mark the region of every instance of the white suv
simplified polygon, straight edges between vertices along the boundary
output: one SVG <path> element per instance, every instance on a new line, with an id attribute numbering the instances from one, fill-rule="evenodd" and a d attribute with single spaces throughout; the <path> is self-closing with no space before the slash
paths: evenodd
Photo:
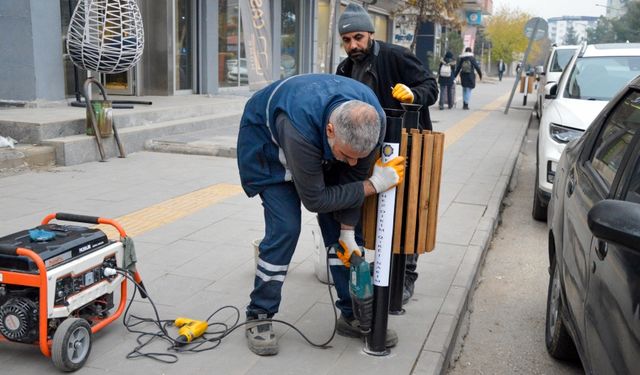
<path id="1" fill-rule="evenodd" d="M 546 60 L 542 71 L 539 76 L 539 80 L 537 96 L 537 101 L 535 107 L 537 117 L 541 118 L 545 106 L 544 87 L 547 83 L 558 82 L 559 79 L 564 69 L 571 59 L 575 52 L 580 46 L 576 45 L 565 45 L 561 46 L 556 46 L 552 47 Z"/>
<path id="2" fill-rule="evenodd" d="M 580 137 L 584 131 L 613 96 L 630 81 L 640 74 L 640 43 L 628 44 L 607 44 L 583 45 L 575 53 L 562 74 L 558 82 L 547 84 L 544 89 L 547 103 L 541 118 L 537 143 L 536 174 L 536 185 L 534 193 L 532 215 L 537 220 L 546 220 L 548 204 L 556 171 L 557 163 L 566 144 L 571 141 Z"/>

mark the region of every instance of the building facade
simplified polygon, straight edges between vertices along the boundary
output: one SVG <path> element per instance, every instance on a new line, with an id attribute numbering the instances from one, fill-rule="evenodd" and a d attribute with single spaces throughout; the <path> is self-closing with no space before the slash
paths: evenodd
<path id="1" fill-rule="evenodd" d="M 561 17 L 553 17 L 548 19 L 549 31 L 549 38 L 551 42 L 560 45 L 564 45 L 567 35 L 568 30 L 573 29 L 578 43 L 587 39 L 587 29 L 590 28 L 595 27 L 598 19 L 598 17 L 586 16 L 563 16 Z"/>
<path id="2" fill-rule="evenodd" d="M 124 73 L 116 74 L 91 73 L 75 68 L 66 54 L 65 40 L 68 26 L 74 10 L 79 0 L 9 0 L 0 2 L 0 82 L 0 102 L 28 102 L 68 100 L 79 95 L 79 89 L 88 75 L 97 76 L 111 95 L 148 96 L 152 95 L 215 94 L 249 90 L 249 72 L 252 63 L 246 42 L 252 40 L 251 29 L 244 26 L 242 8 L 253 20 L 262 10 L 269 21 L 270 44 L 264 54 L 268 59 L 271 80 L 303 73 L 333 73 L 339 62 L 346 57 L 336 30 L 337 19 L 349 1 L 335 0 L 136 0 L 144 22 L 145 42 L 144 54 L 137 66 Z M 411 11 L 397 12 L 400 8 L 406 8 L 408 2 L 395 0 L 366 0 L 357 2 L 366 7 L 374 22 L 376 39 L 409 46 L 415 37 L 421 44 L 416 53 L 439 57 L 440 53 L 441 26 L 431 24 L 416 28 L 416 17 Z M 466 0 L 465 8 L 482 10 L 492 0 Z M 259 4 L 263 6 L 263 10 L 248 8 Z M 414 35 L 418 29 L 421 35 Z"/>

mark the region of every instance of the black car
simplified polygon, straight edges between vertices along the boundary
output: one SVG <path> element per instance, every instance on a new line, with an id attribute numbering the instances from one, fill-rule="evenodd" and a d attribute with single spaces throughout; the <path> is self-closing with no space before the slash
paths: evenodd
<path id="1" fill-rule="evenodd" d="M 545 342 L 548 351 L 554 358 L 567 359 L 578 355 L 587 374 L 640 374 L 640 75 L 615 96 L 596 118 L 582 137 L 568 144 L 560 159 L 548 212 L 550 276 L 547 303 Z"/>

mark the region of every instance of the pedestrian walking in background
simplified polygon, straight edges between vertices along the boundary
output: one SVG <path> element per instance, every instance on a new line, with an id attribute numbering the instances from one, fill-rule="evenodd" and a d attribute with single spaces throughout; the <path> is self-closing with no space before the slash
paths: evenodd
<path id="1" fill-rule="evenodd" d="M 340 17 L 338 23 L 338 29 L 345 51 L 349 57 L 338 66 L 336 74 L 353 78 L 369 86 L 377 96 L 383 108 L 402 109 L 401 103 L 410 103 L 423 105 L 420 111 L 420 126 L 426 130 L 433 130 L 428 107 L 436 102 L 438 95 L 438 87 L 435 79 L 424 67 L 421 61 L 409 50 L 400 46 L 374 40 L 373 35 L 375 30 L 372 20 L 363 7 L 354 3 L 349 3 Z M 405 282 L 403 293 L 403 304 L 407 303 L 413 294 L 415 282 L 418 276 L 416 271 L 418 255 L 406 255 Z M 318 218 L 323 221 L 323 216 Z"/>
<path id="2" fill-rule="evenodd" d="M 447 51 L 443 59 L 441 59 L 438 71 L 438 83 L 440 86 L 440 90 L 439 109 L 444 110 L 445 98 L 448 108 L 450 109 L 455 105 L 455 94 L 454 87 L 455 83 L 454 78 L 455 64 L 456 62 L 451 52 Z"/>
<path id="3" fill-rule="evenodd" d="M 499 81 L 501 81 L 504 73 L 506 69 L 506 65 L 503 60 L 504 59 L 500 59 L 498 63 L 498 73 Z"/>
<path id="4" fill-rule="evenodd" d="M 480 80 L 482 80 L 482 72 L 474 56 L 470 47 L 466 47 L 465 52 L 461 54 L 456 65 L 456 69 L 454 77 L 457 77 L 460 73 L 461 84 L 463 88 L 463 109 L 468 110 L 472 91 L 475 87 L 475 72 L 477 72 Z"/>
<path id="5" fill-rule="evenodd" d="M 340 264 L 339 270 L 331 270 L 338 297 L 336 304 L 342 313 L 338 322 L 338 333 L 346 336 L 361 335 L 358 322 L 353 316 L 352 303 L 349 294 L 349 257 L 352 252 L 360 252 L 355 236 L 354 228 L 359 222 L 365 197 L 386 191 L 401 182 L 404 175 L 404 157 L 397 157 L 386 163 L 378 161 L 373 168 L 373 174 L 368 178 L 376 153 L 384 138 L 385 128 L 385 114 L 373 92 L 366 86 L 352 79 L 324 74 L 309 74 L 294 76 L 274 83 L 255 93 L 245 106 L 238 135 L 237 159 L 242 187 L 248 196 L 260 195 L 264 209 L 265 235 L 259 246 L 259 257 L 249 304 L 246 311 L 246 336 L 249 349 L 259 355 L 274 355 L 278 353 L 278 342 L 270 319 L 278 312 L 281 299 L 281 291 L 301 230 L 301 202 L 309 211 L 320 213 L 330 218 L 320 224 L 325 242 L 331 245 L 330 260 Z M 386 335 L 387 348 L 396 345 L 398 341 L 397 333 L 389 329 Z"/>

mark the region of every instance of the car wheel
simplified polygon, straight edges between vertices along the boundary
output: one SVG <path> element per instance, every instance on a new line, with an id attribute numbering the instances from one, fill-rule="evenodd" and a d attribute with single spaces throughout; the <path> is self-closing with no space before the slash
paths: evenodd
<path id="1" fill-rule="evenodd" d="M 548 290 L 545 331 L 545 342 L 548 353 L 553 357 L 559 359 L 573 359 L 577 358 L 575 346 L 567 330 L 562 318 L 562 305 L 560 279 L 558 268 L 553 260 L 551 267 L 551 275 Z"/>
<path id="2" fill-rule="evenodd" d="M 540 191 L 538 187 L 539 185 L 539 172 L 538 165 L 536 162 L 536 175 L 533 195 L 533 199 L 532 216 L 535 220 L 540 221 L 547 221 L 547 206 L 543 204 L 540 198 Z"/>

